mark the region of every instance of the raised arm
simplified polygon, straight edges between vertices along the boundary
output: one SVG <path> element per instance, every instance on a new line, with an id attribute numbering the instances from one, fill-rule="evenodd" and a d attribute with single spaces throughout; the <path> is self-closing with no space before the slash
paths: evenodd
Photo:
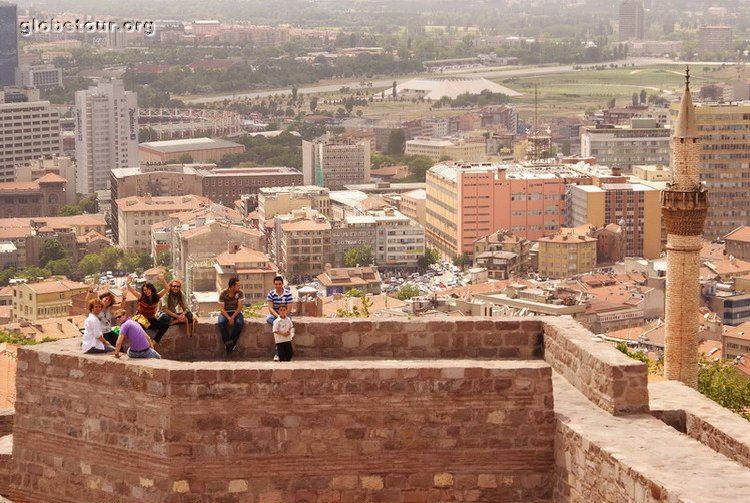
<path id="1" fill-rule="evenodd" d="M 132 287 L 132 280 L 131 276 L 128 275 L 126 278 L 126 291 L 123 292 L 123 297 L 122 301 L 124 302 L 126 298 L 127 292 L 128 291 L 132 293 L 136 299 L 136 300 L 140 299 L 140 293 Z"/>

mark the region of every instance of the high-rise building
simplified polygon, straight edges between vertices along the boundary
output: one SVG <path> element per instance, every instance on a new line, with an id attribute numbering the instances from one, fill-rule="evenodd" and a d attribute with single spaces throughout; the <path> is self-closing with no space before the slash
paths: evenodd
<path id="1" fill-rule="evenodd" d="M 107 82 L 100 82 L 86 90 L 78 91 L 75 96 L 76 110 L 76 159 L 78 168 L 77 189 L 79 193 L 88 194 L 94 191 L 110 189 L 110 173 L 112 169 L 138 166 L 138 113 L 136 92 L 125 91 L 122 80 L 112 80 Z"/>
<path id="2" fill-rule="evenodd" d="M 50 103 L 46 101 L 30 101 L 32 102 L 8 103 L 0 103 L 0 182 L 15 181 L 16 166 L 44 156 L 61 155 L 62 149 L 59 113 L 50 107 Z"/>
<path id="3" fill-rule="evenodd" d="M 11 86 L 16 84 L 16 74 L 18 66 L 18 38 L 17 29 L 18 25 L 17 16 L 17 5 L 4 2 L 0 4 L 0 86 Z"/>
<path id="4" fill-rule="evenodd" d="M 701 26 L 699 29 L 699 49 L 701 53 L 723 52 L 731 49 L 732 43 L 732 27 L 723 25 L 721 26 Z"/>
<path id="5" fill-rule="evenodd" d="M 18 84 L 25 87 L 48 88 L 63 87 L 62 70 L 51 64 L 35 65 L 20 65 L 19 72 Z"/>
<path id="6" fill-rule="evenodd" d="M 604 125 L 588 126 L 581 128 L 581 156 L 586 157 L 596 157 L 597 163 L 630 171 L 633 165 L 648 164 L 669 164 L 670 129 L 658 127 L 656 119 L 631 119 L 630 127 Z"/>
<path id="7" fill-rule="evenodd" d="M 705 230 L 705 237 L 712 239 L 725 235 L 737 227 L 750 224 L 750 201 L 747 196 L 750 189 L 750 180 L 747 176 L 750 168 L 750 101 L 729 103 L 695 103 L 694 116 L 700 140 L 700 176 L 711 193 L 711 204 L 709 208 Z M 675 106 L 671 110 L 673 120 L 676 119 L 679 109 Z"/>
<path id="8" fill-rule="evenodd" d="M 303 161 L 303 181 L 305 185 L 316 185 L 336 190 L 343 189 L 345 185 L 367 183 L 370 179 L 370 145 L 368 141 L 357 142 L 341 139 L 334 139 L 328 134 L 324 140 L 317 140 L 313 142 L 303 141 L 302 145 Z"/>
<path id="9" fill-rule="evenodd" d="M 610 169 L 581 165 L 538 165 L 534 166 L 493 164 L 439 164 L 428 170 L 426 177 L 426 221 L 425 232 L 428 245 L 451 257 L 473 252 L 474 241 L 500 229 L 509 231 L 522 238 L 532 240 L 558 232 L 565 222 L 566 187 L 570 184 L 590 184 L 594 176 L 606 178 L 610 175 Z"/>
<path id="10" fill-rule="evenodd" d="M 568 191 L 566 206 L 566 225 L 571 228 L 589 224 L 599 228 L 615 223 L 621 227 L 624 241 L 623 254 L 628 257 L 659 258 L 661 251 L 661 220 L 659 210 L 659 201 L 660 191 L 640 183 L 622 181 L 614 183 L 603 183 L 588 185 L 571 186 Z"/>
<path id="11" fill-rule="evenodd" d="M 642 40 L 644 37 L 644 13 L 642 0 L 622 0 L 619 5 L 619 37 L 620 41 L 635 40 Z"/>
<path id="12" fill-rule="evenodd" d="M 678 380 L 691 387 L 697 387 L 698 375 L 698 337 L 699 323 L 698 318 L 700 294 L 700 254 L 708 204 L 708 193 L 700 181 L 699 171 L 701 155 L 700 136 L 688 83 L 687 78 L 674 131 L 672 147 L 672 183 L 662 193 L 662 212 L 667 230 L 667 262 L 665 316 L 665 378 L 672 380 Z"/>

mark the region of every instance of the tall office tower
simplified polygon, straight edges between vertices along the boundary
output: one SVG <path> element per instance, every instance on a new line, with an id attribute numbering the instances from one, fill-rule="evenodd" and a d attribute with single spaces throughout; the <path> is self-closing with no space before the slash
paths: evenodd
<path id="1" fill-rule="evenodd" d="M 643 4 L 641 0 L 622 0 L 619 5 L 619 41 L 636 40 L 642 40 L 644 37 L 644 17 Z"/>
<path id="2" fill-rule="evenodd" d="M 699 172 L 701 153 L 699 134 L 687 78 L 673 135 L 672 152 L 672 181 L 662 193 L 662 212 L 667 232 L 667 269 L 665 315 L 665 375 L 667 379 L 680 381 L 694 388 L 698 386 L 698 337 L 699 323 L 696 314 L 699 310 L 700 290 L 700 253 L 708 204 L 708 193 L 700 181 Z"/>
<path id="3" fill-rule="evenodd" d="M 750 179 L 747 178 L 750 167 L 750 101 L 742 102 L 699 102 L 695 104 L 694 114 L 700 140 L 700 175 L 711 194 L 711 204 L 709 208 L 704 236 L 710 239 L 722 237 L 740 226 L 750 225 L 750 200 L 747 195 L 750 190 Z M 674 123 L 679 111 L 676 105 L 670 111 Z"/>
<path id="4" fill-rule="evenodd" d="M 137 96 L 135 92 L 125 91 L 121 80 L 112 80 L 108 82 L 101 82 L 87 90 L 78 91 L 75 96 L 76 112 L 76 157 L 78 172 L 76 185 L 78 193 L 88 194 L 94 191 L 109 189 L 111 169 L 134 167 L 138 167 L 138 133 Z"/>
<path id="5" fill-rule="evenodd" d="M 50 107 L 50 103 L 46 101 L 31 101 L 15 103 L 0 103 L 0 182 L 6 182 L 15 181 L 15 174 L 16 166 L 46 156 L 62 154 L 62 145 L 60 133 L 60 122 L 59 113 Z"/>
<path id="6" fill-rule="evenodd" d="M 357 142 L 344 139 L 335 139 L 328 135 L 324 139 L 311 142 L 303 141 L 302 145 L 303 161 L 303 184 L 308 185 L 315 185 L 336 190 L 343 189 L 345 185 L 368 183 L 370 179 L 370 147 L 367 141 Z"/>
<path id="7" fill-rule="evenodd" d="M 0 3 L 0 86 L 11 86 L 16 84 L 16 74 L 18 66 L 18 62 L 17 5 L 8 3 Z"/>

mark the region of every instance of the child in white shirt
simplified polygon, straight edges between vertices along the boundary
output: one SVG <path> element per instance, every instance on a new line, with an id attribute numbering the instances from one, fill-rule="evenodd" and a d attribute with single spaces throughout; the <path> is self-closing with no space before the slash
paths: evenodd
<path id="1" fill-rule="evenodd" d="M 291 361 L 293 355 L 292 340 L 294 336 L 294 330 L 292 321 L 287 315 L 288 311 L 288 307 L 285 303 L 276 308 L 279 315 L 273 324 L 273 330 L 276 347 L 280 361 Z"/>

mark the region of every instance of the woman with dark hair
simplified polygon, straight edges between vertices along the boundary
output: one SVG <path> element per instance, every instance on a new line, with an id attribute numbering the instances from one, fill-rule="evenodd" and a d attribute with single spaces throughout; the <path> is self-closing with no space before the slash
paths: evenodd
<path id="1" fill-rule="evenodd" d="M 103 305 L 102 311 L 98 314 L 98 318 L 101 324 L 103 336 L 108 343 L 113 346 L 116 344 L 117 336 L 112 330 L 113 322 L 113 311 L 118 308 L 115 295 L 110 291 L 104 291 L 97 294 Z M 86 302 L 87 304 L 96 297 L 97 287 L 92 285 L 87 293 Z"/>
<path id="2" fill-rule="evenodd" d="M 135 296 L 138 302 L 136 311 L 137 315 L 132 318 L 142 324 L 143 328 L 157 330 L 153 340 L 158 343 L 161 339 L 169 327 L 169 323 L 159 319 L 156 315 L 160 304 L 161 297 L 166 293 L 165 288 L 158 293 L 154 284 L 149 282 L 144 284 L 139 292 L 132 287 L 132 279 L 129 275 L 126 280 L 126 284 L 127 290 Z M 162 283 L 167 284 L 163 274 L 159 274 L 159 278 Z"/>

